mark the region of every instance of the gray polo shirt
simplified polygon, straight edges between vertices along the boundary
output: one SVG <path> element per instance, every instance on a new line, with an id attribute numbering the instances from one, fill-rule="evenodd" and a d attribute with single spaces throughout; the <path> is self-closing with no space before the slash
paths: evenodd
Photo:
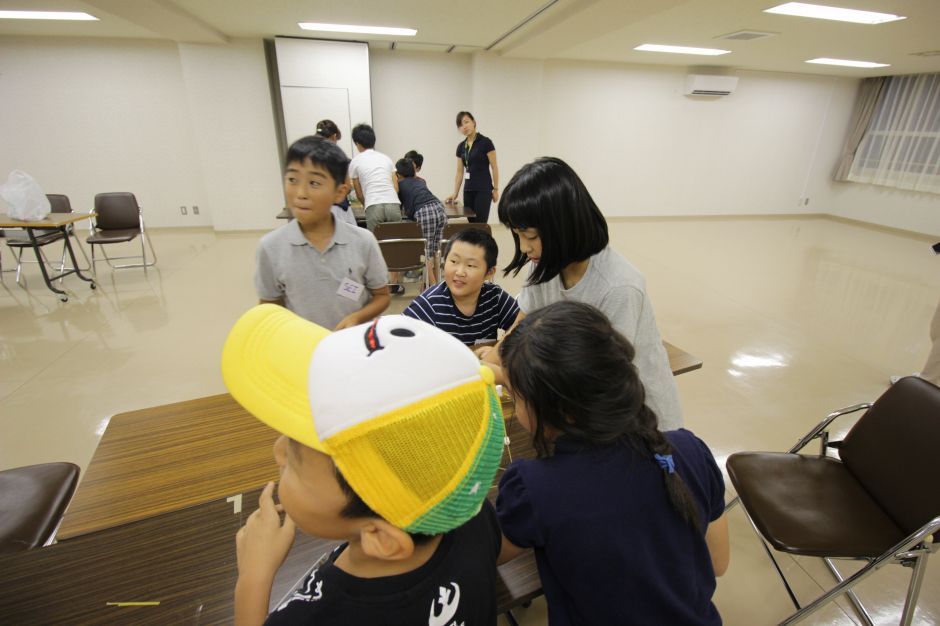
<path id="1" fill-rule="evenodd" d="M 366 230 L 334 219 L 335 230 L 332 240 L 324 252 L 320 252 L 306 240 L 296 220 L 292 220 L 283 226 L 263 236 L 258 246 L 255 285 L 260 300 L 274 300 L 283 298 L 286 308 L 309 320 L 332 330 L 343 318 L 365 306 L 371 298 L 370 289 L 376 289 L 387 285 L 388 270 L 375 237 Z M 365 286 L 357 300 L 351 300 L 337 293 L 344 277 Z"/>
<path id="2" fill-rule="evenodd" d="M 549 304 L 563 300 L 572 300 L 593 305 L 606 315 L 614 328 L 628 339 L 635 348 L 634 363 L 647 393 L 647 405 L 657 413 L 660 430 L 673 430 L 681 427 L 683 422 L 677 387 L 670 368 L 668 358 L 659 333 L 651 303 L 645 291 L 645 280 L 642 274 L 624 258 L 609 246 L 589 259 L 588 269 L 579 282 L 570 289 L 564 289 L 560 275 L 542 284 L 523 287 L 517 303 L 524 313 L 529 313 Z"/>

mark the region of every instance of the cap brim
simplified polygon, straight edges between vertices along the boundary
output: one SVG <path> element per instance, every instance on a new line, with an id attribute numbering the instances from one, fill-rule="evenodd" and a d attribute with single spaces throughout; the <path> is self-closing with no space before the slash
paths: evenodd
<path id="1" fill-rule="evenodd" d="M 232 396 L 247 410 L 260 420 L 279 432 L 309 447 L 323 451 L 323 447 L 316 432 L 308 396 L 308 371 L 313 351 L 321 340 L 329 335 L 329 331 L 300 317 L 280 306 L 269 304 L 262 304 L 252 308 L 238 320 L 228 335 L 222 354 L 222 371 L 223 379 Z"/>

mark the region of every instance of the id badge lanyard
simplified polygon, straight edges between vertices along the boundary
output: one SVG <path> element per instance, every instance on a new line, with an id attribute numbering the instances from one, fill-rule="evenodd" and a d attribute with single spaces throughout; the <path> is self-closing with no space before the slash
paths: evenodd
<path id="1" fill-rule="evenodd" d="M 470 156 L 470 152 L 472 145 L 468 139 L 465 143 L 465 151 L 463 157 L 464 164 L 465 168 L 464 177 L 465 179 L 469 179 L 470 175 L 469 168 Z"/>

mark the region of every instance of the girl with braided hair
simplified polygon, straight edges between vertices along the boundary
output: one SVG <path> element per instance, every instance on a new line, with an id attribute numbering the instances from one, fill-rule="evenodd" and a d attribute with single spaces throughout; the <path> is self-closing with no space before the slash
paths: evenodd
<path id="1" fill-rule="evenodd" d="M 654 411 L 645 403 L 645 391 L 633 363 L 634 349 L 599 310 L 582 302 L 564 301 L 545 306 L 528 315 L 500 345 L 501 364 L 520 424 L 531 433 L 538 458 L 517 461 L 509 466 L 500 480 L 497 513 L 503 533 L 503 561 L 529 547 L 533 547 L 548 605 L 549 624 L 721 624 L 721 619 L 712 601 L 717 579 L 727 568 L 729 553 L 722 474 L 707 446 L 686 429 L 660 432 Z"/>

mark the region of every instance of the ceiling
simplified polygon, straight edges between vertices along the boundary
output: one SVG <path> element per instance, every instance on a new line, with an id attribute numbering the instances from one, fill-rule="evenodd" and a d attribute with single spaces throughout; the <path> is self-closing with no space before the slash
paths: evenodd
<path id="1" fill-rule="evenodd" d="M 178 42 L 221 44 L 232 38 L 269 38 L 277 35 L 367 40 L 373 48 L 428 51 L 455 54 L 486 50 L 511 58 L 558 59 L 713 67 L 851 76 L 940 72 L 940 0 L 811 0 L 823 4 L 906 15 L 906 20 L 871 26 L 766 14 L 761 11 L 785 0 L 351 0 L 337 1 L 295 0 L 0 0 L 0 9 L 85 11 L 99 18 L 97 22 L 55 22 L 35 20 L 0 20 L 0 36 L 94 37 L 160 39 Z M 311 33 L 296 26 L 302 21 L 411 27 L 419 30 L 416 37 L 350 36 Z M 642 42 L 726 49 L 732 54 L 707 57 L 633 51 Z M 888 63 L 891 67 L 870 69 L 845 68 L 805 64 L 816 56 Z M 750 40 L 726 40 L 719 37 L 742 30 L 770 32 L 773 36 Z M 935 52 L 935 56 L 918 56 L 924 52 Z"/>

